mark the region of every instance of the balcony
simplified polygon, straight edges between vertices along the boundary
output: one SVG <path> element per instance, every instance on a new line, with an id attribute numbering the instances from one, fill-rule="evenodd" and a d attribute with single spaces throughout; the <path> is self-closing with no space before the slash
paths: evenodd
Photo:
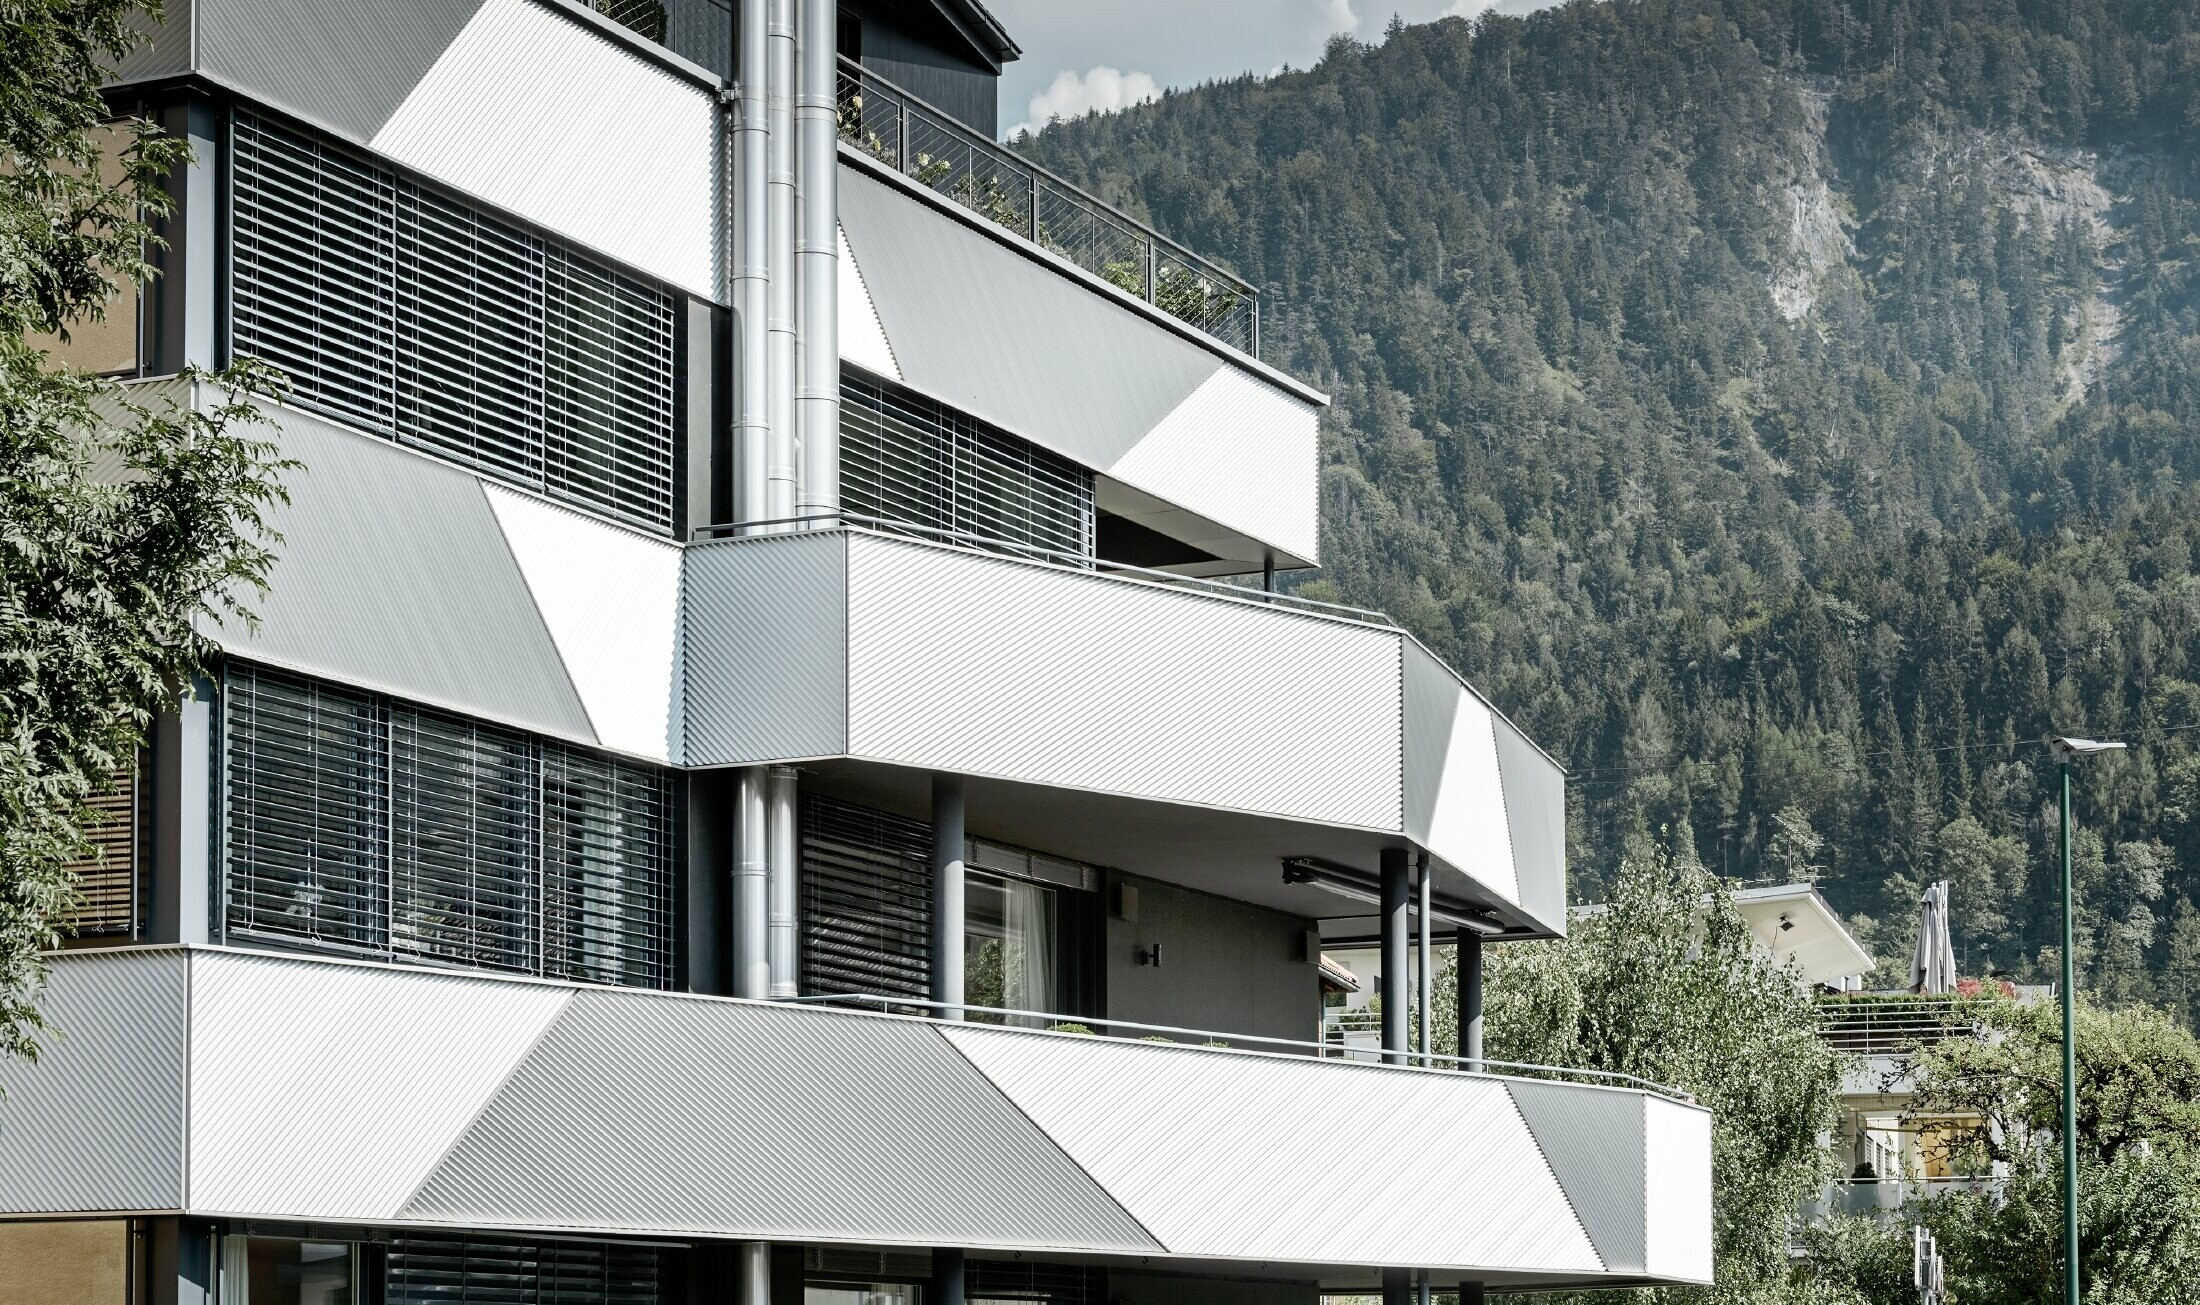
<path id="1" fill-rule="evenodd" d="M 889 169 L 947 197 L 1199 331 L 1253 357 L 1260 355 L 1259 293 L 1250 284 L 1166 238 L 1081 189 L 998 144 L 844 55 L 839 62 L 840 137 L 848 146 Z"/>
<path id="2" fill-rule="evenodd" d="M 1833 1215 L 1867 1217 L 1889 1221 L 1904 1207 L 1914 1202 L 1959 1194 L 1998 1197 L 2007 1184 L 2005 1179 L 1982 1176 L 1909 1179 L 1857 1179 L 1830 1184 L 1818 1195 L 1805 1203 L 1802 1212 L 1805 1223 Z"/>
<path id="3" fill-rule="evenodd" d="M 691 544 L 685 558 L 681 668 L 685 765 L 710 768 L 799 760 L 813 788 L 869 806 L 921 816 L 932 772 L 968 775 L 970 824 L 1005 840 L 1316 918 L 1339 914 L 1339 900 L 1319 884 L 1282 882 L 1282 860 L 1310 856 L 1373 872 L 1380 849 L 1406 837 L 1433 854 L 1438 909 L 1484 915 L 1525 936 L 1564 931 L 1563 779 L 1560 769 L 1411 637 L 1378 619 L 1223 586 L 1165 583 L 848 527 Z"/>
<path id="4" fill-rule="evenodd" d="M 1953 1037 L 1971 1036 L 1977 1031 L 1976 1000 L 1955 997 L 1837 998 L 1823 999 L 1818 1005 L 1821 1022 L 1820 1034 L 1830 1044 L 1853 1055 L 1871 1058 L 1896 1058 L 1914 1053 L 1919 1047 Z"/>
<path id="5" fill-rule="evenodd" d="M 153 948 L 56 955 L 46 1013 L 62 1032 L 38 1063 L 0 1066 L 9 1108 L 0 1117 L 0 1209 L 14 1214 L 126 1210 L 290 1221 L 931 1246 L 1162 1262 L 1221 1271 L 1249 1261 L 1295 1265 L 1346 1287 L 1371 1282 L 1374 1266 L 1408 1264 L 1527 1289 L 1709 1280 L 1709 1115 L 1655 1092 L 1014 1029 L 806 1006 L 747 1002 L 206 948 Z M 1363 1199 L 1340 1206 L 1332 1185 L 1348 1174 Z"/>

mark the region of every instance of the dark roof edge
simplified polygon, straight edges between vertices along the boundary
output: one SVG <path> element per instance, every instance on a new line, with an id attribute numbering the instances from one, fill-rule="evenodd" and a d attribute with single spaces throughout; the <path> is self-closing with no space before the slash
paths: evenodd
<path id="1" fill-rule="evenodd" d="M 1022 51 L 997 18 L 989 12 L 980 0 L 933 0 L 934 4 L 964 36 L 998 63 L 1012 62 L 1020 58 Z"/>

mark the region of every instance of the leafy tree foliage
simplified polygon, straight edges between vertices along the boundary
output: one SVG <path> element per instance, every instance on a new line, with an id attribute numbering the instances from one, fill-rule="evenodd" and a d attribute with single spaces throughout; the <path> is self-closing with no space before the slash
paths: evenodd
<path id="1" fill-rule="evenodd" d="M 1139 108 L 1051 125 L 1022 148 L 1263 286 L 1266 356 L 1334 395 L 1324 428 L 1325 575 L 1306 590 L 1393 611 L 1568 763 L 1577 897 L 1602 897 L 1601 872 L 1660 843 L 1737 879 L 1816 869 L 1822 888 L 1884 958 L 1905 959 L 1923 885 L 1952 879 L 1959 960 L 1968 972 L 2040 977 L 2054 969 L 2053 815 L 2042 735 L 2051 729 L 2131 736 L 2136 752 L 2089 765 L 2082 784 L 2081 975 L 2090 990 L 2199 1011 L 2200 818 L 2200 174 L 2200 5 L 2193 0 L 1637 0 L 1393 28 L 1377 47 L 1339 39 L 1313 69 L 1213 83 Z"/>
<path id="2" fill-rule="evenodd" d="M 1568 939 L 1491 948 L 1487 981 L 1486 1052 L 1495 1061 L 1584 1067 L 1628 1074 L 1685 1090 L 1713 1111 L 1713 1159 L 1717 1282 L 1711 1300 L 1774 1300 L 1790 1289 L 1787 1235 L 1797 1206 L 1832 1176 L 1825 1137 L 1836 1115 L 1840 1057 L 1818 1036 L 1815 1006 L 1793 974 L 1767 960 L 1725 888 L 1703 868 L 1654 856 L 1620 867 L 1603 911 L 1576 923 Z M 1456 972 L 1435 986 L 1433 1011 L 1439 1052 L 1456 1055 Z"/>
<path id="3" fill-rule="evenodd" d="M 211 647 L 193 624 L 199 616 L 245 616 L 239 596 L 262 583 L 270 558 L 261 510 L 281 493 L 268 444 L 249 437 L 249 393 L 268 389 L 270 376 L 249 367 L 202 379 L 223 397 L 201 412 L 169 403 L 134 404 L 111 382 L 58 365 L 41 341 L 100 318 L 120 287 L 152 276 L 144 251 L 158 240 L 150 223 L 171 209 L 159 179 L 187 158 L 184 144 L 132 123 L 118 135 L 98 130 L 109 113 L 99 93 L 102 60 L 117 59 L 135 43 L 130 0 L 27 0 L 9 5 L 0 28 L 0 1054 L 36 1054 L 41 960 L 74 893 L 68 862 L 88 854 L 86 797 L 132 767 L 153 715 L 196 675 Z M 119 169 L 102 170 L 105 149 L 120 148 Z"/>
<path id="4" fill-rule="evenodd" d="M 1994 1001 L 1982 1007 L 1986 1037 L 1941 1041 L 1919 1054 L 1914 1115 L 1977 1117 L 1982 1127 L 1941 1144 L 1956 1172 L 1986 1173 L 1996 1161 L 2010 1174 L 2004 1185 L 1975 1192 L 1960 1190 L 1912 1203 L 1902 1220 L 1877 1230 L 1858 1220 L 1835 1220 L 1804 1233 L 1809 1273 L 1822 1283 L 1873 1305 L 1907 1305 L 1916 1298 L 1908 1278 L 1909 1223 L 1931 1228 L 1947 1262 L 1950 1297 L 1979 1305 L 2059 1305 L 2062 1299 L 2059 1010 Z M 2158 1011 L 2080 1005 L 2078 1027 L 2080 1253 L 2087 1301 L 2120 1305 L 2165 1305 L 2191 1301 L 2200 1278 L 2200 1042 Z"/>

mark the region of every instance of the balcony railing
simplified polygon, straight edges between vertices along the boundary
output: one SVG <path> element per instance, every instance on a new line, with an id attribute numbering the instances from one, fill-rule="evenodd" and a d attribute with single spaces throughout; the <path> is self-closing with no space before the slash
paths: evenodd
<path id="1" fill-rule="evenodd" d="M 1251 285 L 1163 237 L 1077 187 L 1003 147 L 843 55 L 840 62 L 838 101 L 841 140 L 905 177 L 950 198 L 1210 336 L 1257 357 L 1260 331 L 1258 293 Z"/>
<path id="2" fill-rule="evenodd" d="M 1828 1000 L 1820 1004 L 1822 1038 L 1843 1051 L 1866 1056 L 1909 1055 L 1923 1045 L 1973 1033 L 1978 1028 L 1972 1002 L 1964 999 L 1920 997 L 1914 1000 Z"/>

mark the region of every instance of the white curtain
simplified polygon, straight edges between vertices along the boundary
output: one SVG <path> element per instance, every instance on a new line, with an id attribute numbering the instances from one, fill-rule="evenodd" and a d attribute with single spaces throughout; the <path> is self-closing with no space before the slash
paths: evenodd
<path id="1" fill-rule="evenodd" d="M 220 1261 L 218 1285 L 220 1305 L 249 1305 L 249 1275 L 248 1242 L 246 1238 L 234 1235 L 223 1235 L 220 1244 Z"/>
<path id="2" fill-rule="evenodd" d="M 1051 1012 L 1056 1002 L 1054 952 L 1053 892 L 1039 885 L 1015 879 L 1003 879 L 1006 945 L 1003 959 L 1005 1006 L 1016 1009 Z M 1042 1028 L 1048 1021 L 1020 1017 L 1012 1022 Z"/>

